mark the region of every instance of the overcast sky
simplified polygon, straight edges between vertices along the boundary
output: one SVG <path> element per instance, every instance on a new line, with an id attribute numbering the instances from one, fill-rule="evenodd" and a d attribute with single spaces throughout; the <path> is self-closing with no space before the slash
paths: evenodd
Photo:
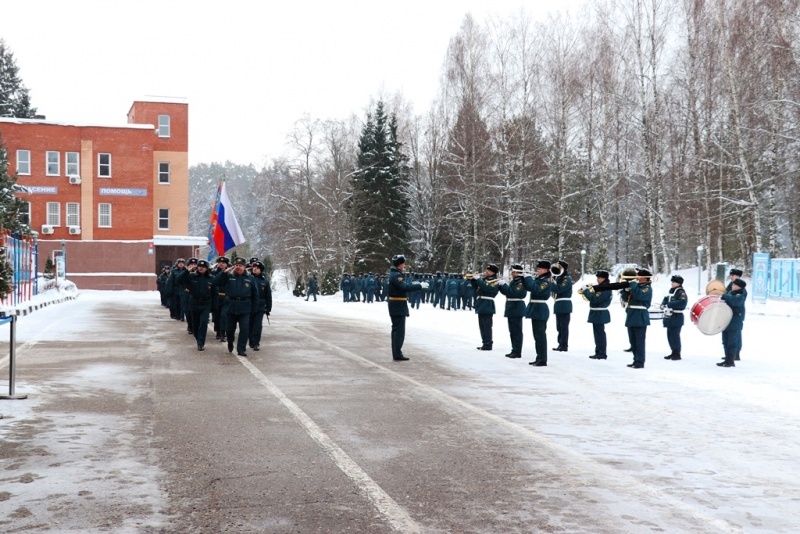
<path id="1" fill-rule="evenodd" d="M 381 94 L 401 93 L 420 112 L 425 112 L 436 95 L 441 68 L 450 39 L 456 34 L 467 12 L 481 24 L 489 17 L 527 16 L 543 20 L 550 10 L 581 6 L 585 0 L 413 0 L 391 1 L 344 0 L 218 1 L 197 0 L 30 0 L 3 3 L 0 19 L 0 36 L 14 55 L 34 107 L 49 120 L 106 125 L 124 124 L 132 101 L 151 96 L 180 97 L 190 105 L 190 164 L 221 162 L 262 165 L 283 152 L 287 133 L 304 114 L 321 119 L 364 116 L 371 99 Z"/>

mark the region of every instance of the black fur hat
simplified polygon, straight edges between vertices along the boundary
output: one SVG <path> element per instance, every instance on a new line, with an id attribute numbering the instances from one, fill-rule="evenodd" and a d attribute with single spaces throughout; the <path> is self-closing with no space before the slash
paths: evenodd
<path id="1" fill-rule="evenodd" d="M 536 265 L 537 270 L 538 269 L 545 269 L 549 270 L 551 266 L 550 262 L 546 260 L 539 260 Z"/>

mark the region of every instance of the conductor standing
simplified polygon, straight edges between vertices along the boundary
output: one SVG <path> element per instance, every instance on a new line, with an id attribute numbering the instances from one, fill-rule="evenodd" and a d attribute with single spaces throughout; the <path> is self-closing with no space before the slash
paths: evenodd
<path id="1" fill-rule="evenodd" d="M 409 311 L 407 293 L 429 288 L 427 282 L 416 283 L 407 281 L 404 272 L 406 258 L 402 255 L 395 255 L 391 261 L 392 265 L 388 280 L 388 309 L 392 324 L 391 335 L 392 355 L 394 361 L 406 361 L 410 359 L 402 354 L 402 347 L 404 343 L 406 317 L 410 316 Z"/>

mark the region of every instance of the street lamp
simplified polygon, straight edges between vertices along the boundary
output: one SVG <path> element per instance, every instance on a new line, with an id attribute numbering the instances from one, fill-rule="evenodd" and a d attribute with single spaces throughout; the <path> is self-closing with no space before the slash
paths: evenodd
<path id="1" fill-rule="evenodd" d="M 585 266 L 586 250 L 582 248 L 581 253 L 581 263 L 582 261 L 581 268 L 581 280 L 582 282 L 585 274 Z"/>
<path id="2" fill-rule="evenodd" d="M 704 249 L 703 245 L 699 245 L 696 250 L 697 250 L 697 254 L 698 276 L 698 286 L 697 295 L 701 295 L 701 284 L 702 262 L 702 253 Z"/>

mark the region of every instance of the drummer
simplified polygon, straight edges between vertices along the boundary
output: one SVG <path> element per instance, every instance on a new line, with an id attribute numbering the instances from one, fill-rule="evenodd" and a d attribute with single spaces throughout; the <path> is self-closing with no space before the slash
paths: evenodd
<path id="1" fill-rule="evenodd" d="M 664 312 L 663 325 L 667 330 L 667 339 L 672 353 L 663 358 L 667 360 L 681 360 L 681 343 L 680 334 L 684 321 L 683 314 L 688 302 L 686 293 L 682 285 L 684 281 L 683 277 L 676 274 L 671 277 L 671 287 L 669 291 L 669 295 L 664 297 L 661 304 L 661 308 Z"/>
<path id="2" fill-rule="evenodd" d="M 728 326 L 722 333 L 723 344 L 725 351 L 724 361 L 717 363 L 718 366 L 725 367 L 735 367 L 734 361 L 741 348 L 741 334 L 745 312 L 745 302 L 747 294 L 745 289 L 746 285 L 744 280 L 737 278 L 731 282 L 731 290 L 720 298 L 732 309 L 733 316 Z"/>
<path id="3" fill-rule="evenodd" d="M 734 281 L 740 279 L 743 275 L 743 271 L 736 268 L 732 268 L 729 272 L 729 282 L 726 288 L 726 292 L 731 292 Z M 739 343 L 739 348 L 736 353 L 734 357 L 734 361 L 740 361 L 741 340 L 740 338 Z M 742 315 L 741 319 L 743 323 L 745 318 L 744 313 L 744 305 L 742 308 Z M 747 294 L 746 290 L 742 289 L 746 299 Z M 723 339 L 723 347 L 724 345 L 724 337 Z M 739 337 L 741 338 L 741 332 Z"/>

